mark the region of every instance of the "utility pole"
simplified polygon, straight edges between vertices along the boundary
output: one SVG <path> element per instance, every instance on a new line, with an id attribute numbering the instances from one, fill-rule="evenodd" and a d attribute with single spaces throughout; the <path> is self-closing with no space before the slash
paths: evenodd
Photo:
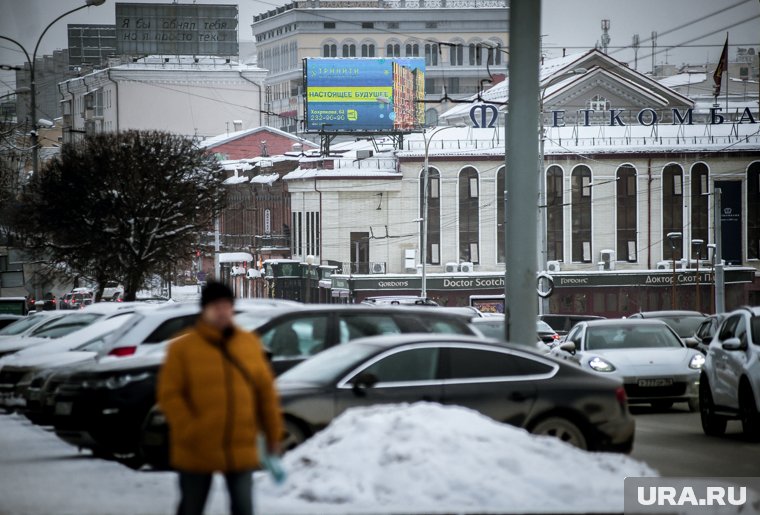
<path id="1" fill-rule="evenodd" d="M 640 46 L 640 41 L 639 34 L 634 34 L 633 37 L 632 46 L 634 50 L 634 70 L 637 71 L 638 55 L 638 50 Z"/>
<path id="2" fill-rule="evenodd" d="M 540 33 L 541 3 L 533 0 L 512 0 L 510 7 L 509 33 L 510 37 L 509 81 L 509 106 L 506 131 L 506 189 L 509 195 L 504 232 L 511 240 L 506 249 L 506 260 L 505 335 L 507 340 L 526 345 L 533 345 L 536 340 L 537 305 L 534 300 L 536 295 L 536 268 L 538 211 L 535 204 L 538 194 L 538 182 L 533 174 L 536 169 L 537 153 L 539 146 L 539 116 L 537 99 L 539 94 Z"/>
<path id="3" fill-rule="evenodd" d="M 721 188 L 715 188 L 714 193 L 714 219 L 715 263 L 714 267 L 715 295 L 715 309 L 716 313 L 721 313 L 725 312 L 725 284 L 724 267 L 722 257 L 722 205 L 721 197 L 722 193 Z"/>
<path id="4" fill-rule="evenodd" d="M 652 56 L 651 71 L 653 78 L 655 75 L 655 56 L 657 44 L 657 37 L 658 35 L 656 31 L 652 31 L 651 33 L 652 49 Z"/>

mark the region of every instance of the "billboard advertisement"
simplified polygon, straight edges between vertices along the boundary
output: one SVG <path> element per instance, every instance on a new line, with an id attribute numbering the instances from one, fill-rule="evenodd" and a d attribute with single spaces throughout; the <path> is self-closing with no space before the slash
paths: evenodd
<path id="1" fill-rule="evenodd" d="M 116 46 L 118 55 L 183 55 L 206 56 L 238 56 L 238 5 L 223 4 L 116 3 Z"/>
<path id="2" fill-rule="evenodd" d="M 304 61 L 306 130 L 324 132 L 408 132 L 420 129 L 424 126 L 424 107 L 425 61 L 421 58 L 309 58 Z"/>

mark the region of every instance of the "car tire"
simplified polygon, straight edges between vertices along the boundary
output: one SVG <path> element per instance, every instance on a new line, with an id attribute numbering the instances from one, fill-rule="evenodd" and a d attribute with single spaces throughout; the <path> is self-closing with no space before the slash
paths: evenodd
<path id="1" fill-rule="evenodd" d="M 651 403 L 652 408 L 659 411 L 663 411 L 671 409 L 674 403 L 673 401 L 656 401 Z"/>
<path id="2" fill-rule="evenodd" d="M 537 435 L 552 436 L 583 450 L 589 450 L 589 445 L 586 436 L 580 427 L 569 419 L 558 416 L 551 416 L 541 420 L 532 426 L 531 432 Z"/>
<path id="3" fill-rule="evenodd" d="M 140 454 L 145 462 L 154 470 L 171 470 L 169 455 L 169 431 L 163 414 L 156 406 L 148 412 L 142 426 L 139 446 L 140 450 Z"/>
<path id="4" fill-rule="evenodd" d="M 727 423 L 727 418 L 715 414 L 711 391 L 709 384 L 705 376 L 701 376 L 699 387 L 699 400 L 701 424 L 705 435 L 710 436 L 721 436 L 725 434 Z"/>
<path id="5" fill-rule="evenodd" d="M 283 452 L 287 452 L 302 444 L 307 438 L 306 432 L 302 428 L 297 422 L 291 419 L 285 419 L 285 437 L 281 443 Z"/>
<path id="6" fill-rule="evenodd" d="M 740 417 L 742 425 L 744 436 L 751 441 L 760 441 L 760 412 L 758 411 L 755 399 L 751 389 L 745 382 L 740 389 L 739 404 Z"/>
<path id="7" fill-rule="evenodd" d="M 693 413 L 698 412 L 700 408 L 699 398 L 692 398 L 687 401 L 688 406 L 688 410 Z"/>

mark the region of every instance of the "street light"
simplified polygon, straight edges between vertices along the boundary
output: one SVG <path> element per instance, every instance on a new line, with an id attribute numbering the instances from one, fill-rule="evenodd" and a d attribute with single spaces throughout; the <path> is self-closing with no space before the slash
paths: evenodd
<path id="1" fill-rule="evenodd" d="M 701 255 L 701 251 L 704 244 L 704 240 L 700 239 L 692 239 L 691 242 L 693 251 L 696 250 L 696 254 L 697 258 L 696 263 L 696 310 L 701 312 L 700 283 L 700 268 L 699 270 Z"/>
<path id="2" fill-rule="evenodd" d="M 675 259 L 677 245 L 676 244 L 682 240 L 682 232 L 671 232 L 667 234 L 667 238 L 670 244 L 672 253 L 673 272 L 672 279 L 671 305 L 671 309 L 676 309 L 676 257 Z"/>
<path id="3" fill-rule="evenodd" d="M 539 120 L 540 124 L 539 141 L 538 177 L 539 185 L 538 189 L 539 193 L 538 204 L 539 211 L 538 216 L 539 223 L 538 228 L 538 271 L 546 271 L 547 267 L 548 253 L 547 228 L 546 185 L 544 173 L 544 163 L 545 131 L 543 114 L 544 102 L 547 89 L 552 85 L 571 76 L 582 75 L 589 71 L 585 68 L 575 68 L 553 78 L 542 86 L 539 104 Z M 548 298 L 539 298 L 539 314 L 544 314 L 548 309 Z"/>
<path id="4" fill-rule="evenodd" d="M 711 306 L 710 313 L 716 313 L 715 302 L 715 286 L 716 288 L 715 279 L 715 258 L 717 249 L 717 245 L 713 243 L 713 244 L 706 244 L 707 252 L 707 258 L 710 264 L 712 270 L 712 274 L 711 280 L 712 284 L 711 291 Z"/>
<path id="5" fill-rule="evenodd" d="M 423 183 L 423 209 L 421 224 L 421 262 L 422 266 L 421 287 L 421 292 L 420 296 L 427 299 L 427 274 L 426 270 L 427 264 L 427 238 L 428 216 L 428 194 L 429 172 L 429 147 L 435 135 L 449 129 L 464 127 L 460 125 L 453 125 L 438 128 L 431 133 L 428 138 L 423 132 L 423 138 L 425 143 L 424 150 Z"/>
<path id="6" fill-rule="evenodd" d="M 32 124 L 31 136 L 32 156 L 32 166 L 35 173 L 38 171 L 38 130 L 39 124 L 37 119 L 36 98 L 35 67 L 36 58 L 41 41 L 49 29 L 57 22 L 63 18 L 73 13 L 91 6 L 99 6 L 104 4 L 106 0 L 86 0 L 85 4 L 65 12 L 57 17 L 45 27 L 37 40 L 31 58 L 25 47 L 16 40 L 6 36 L 0 35 L 0 39 L 8 41 L 19 47 L 25 56 L 26 60 L 29 65 L 30 75 L 30 112 Z"/>

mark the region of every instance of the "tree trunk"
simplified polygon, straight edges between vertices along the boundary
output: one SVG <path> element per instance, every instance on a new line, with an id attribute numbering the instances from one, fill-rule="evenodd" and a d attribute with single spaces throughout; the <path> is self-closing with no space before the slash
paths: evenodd
<path id="1" fill-rule="evenodd" d="M 131 274 L 127 276 L 124 287 L 124 301 L 131 302 L 136 300 L 136 295 L 142 283 L 142 278 L 140 274 Z"/>

